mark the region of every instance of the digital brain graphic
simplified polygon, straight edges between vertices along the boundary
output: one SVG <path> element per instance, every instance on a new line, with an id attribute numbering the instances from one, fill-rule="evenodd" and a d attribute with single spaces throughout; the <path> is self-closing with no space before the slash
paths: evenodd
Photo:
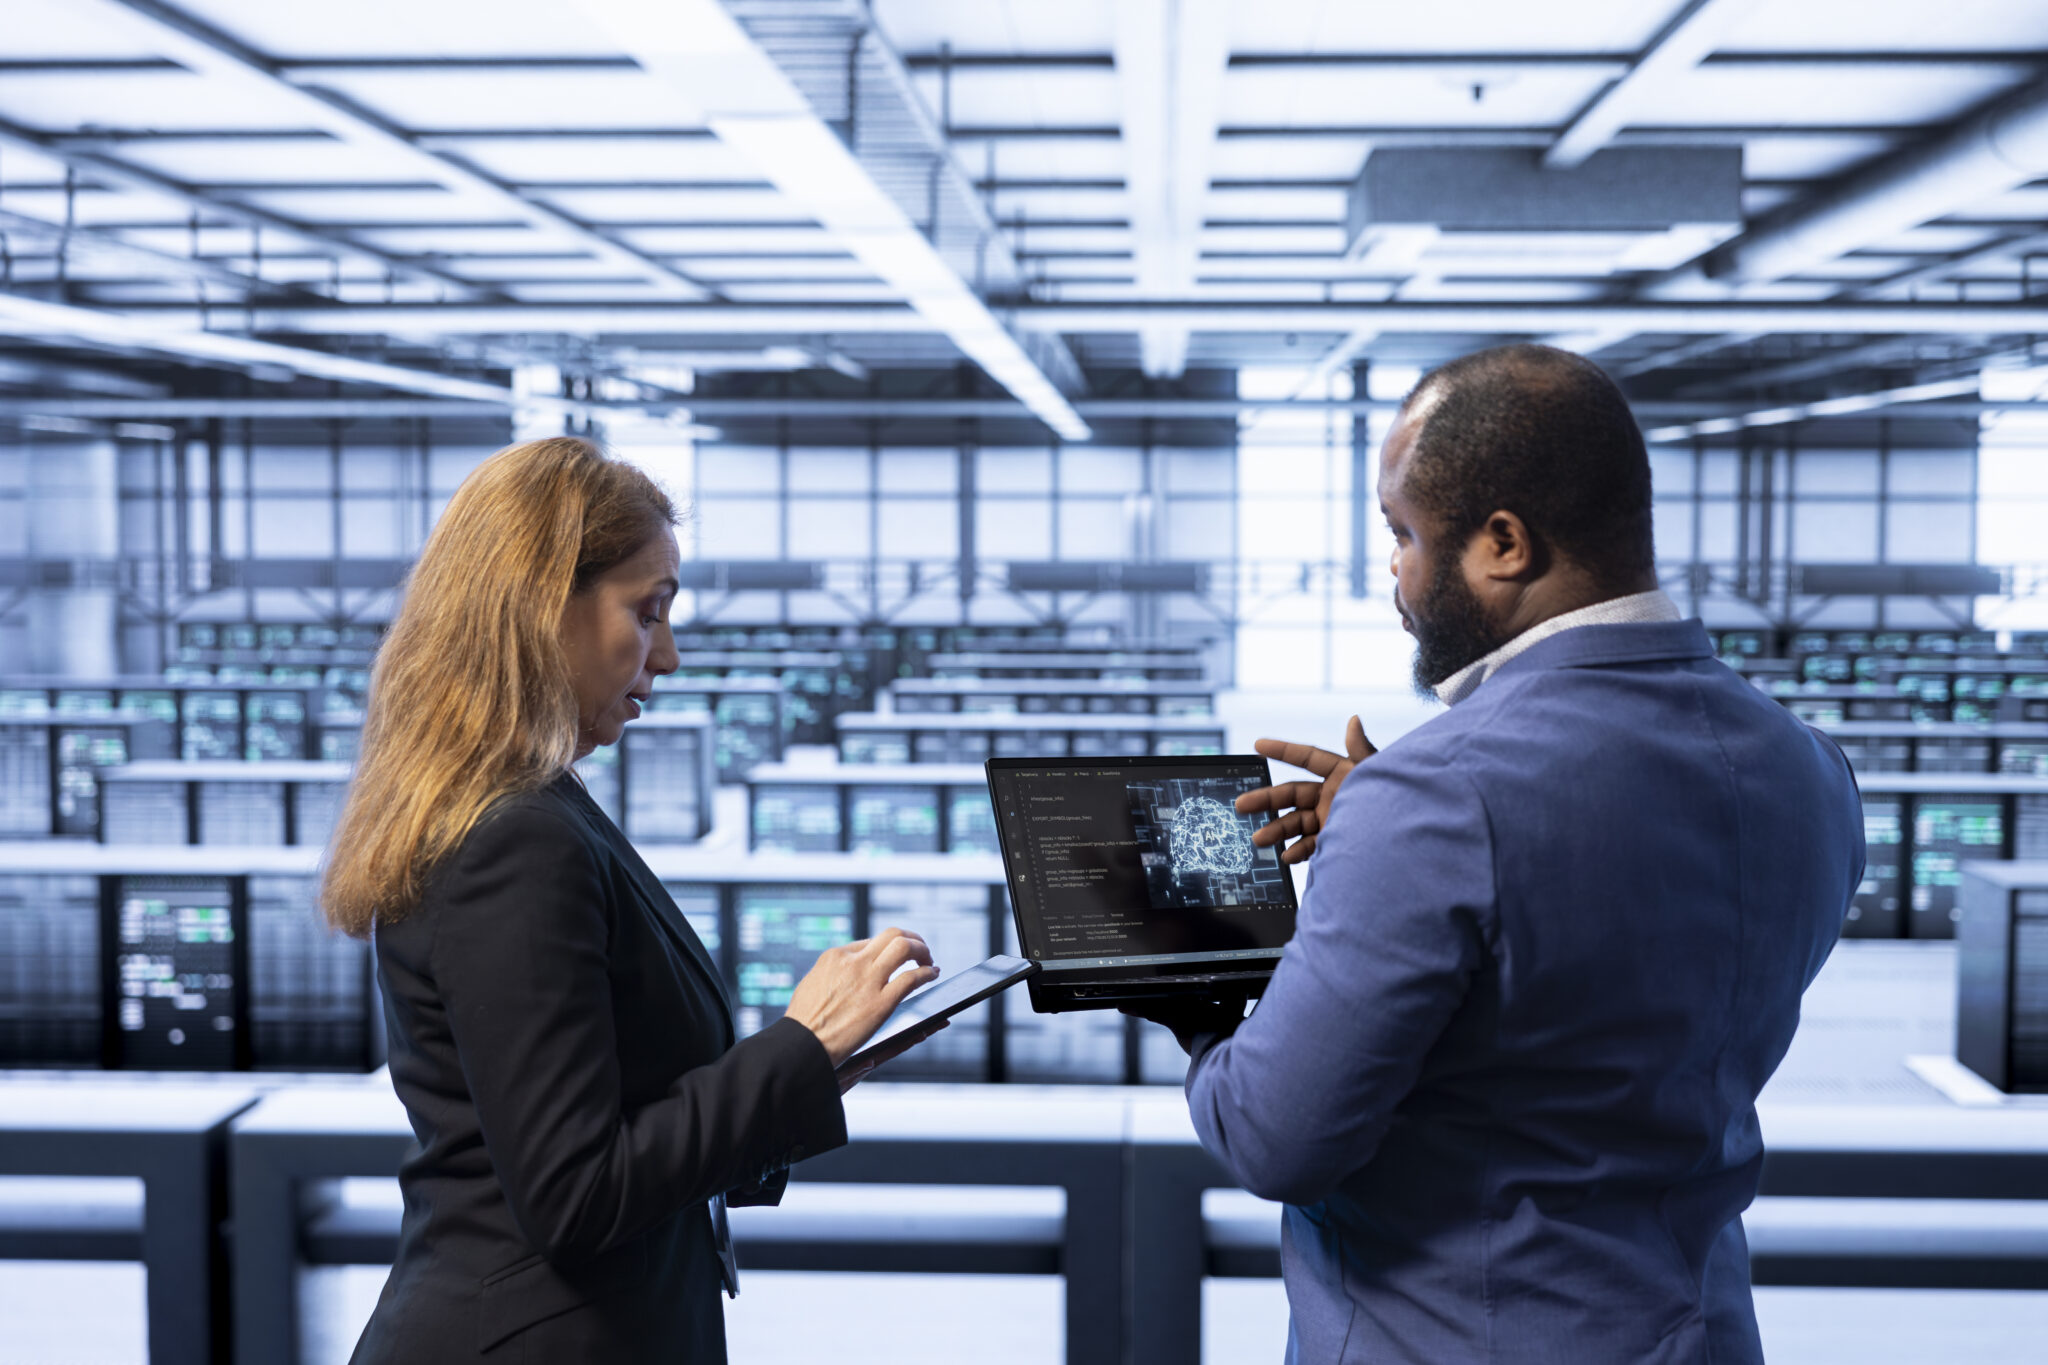
<path id="1" fill-rule="evenodd" d="M 1197 872 L 1239 874 L 1251 870 L 1254 850 L 1247 831 L 1227 806 L 1211 798 L 1197 797 L 1180 804 L 1170 825 L 1170 849 L 1175 875 Z"/>

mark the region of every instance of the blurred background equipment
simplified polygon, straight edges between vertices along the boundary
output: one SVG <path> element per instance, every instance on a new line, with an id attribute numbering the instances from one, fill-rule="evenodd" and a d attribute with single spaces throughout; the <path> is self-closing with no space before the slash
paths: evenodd
<path id="1" fill-rule="evenodd" d="M 1262 734 L 1336 745 L 1354 711 L 1382 747 L 1434 713 L 1411 693 L 1374 482 L 1392 409 L 1427 368 L 1485 345 L 1534 339 L 1589 355 L 1624 385 L 1650 445 L 1660 581 L 1737 671 L 1840 743 L 1863 787 L 1870 867 L 1761 1116 L 1773 1153 L 1748 1231 L 1771 1359 L 2035 1359 L 2048 1324 L 2041 906 L 2048 884 L 2048 314 L 2048 5 L 1996 0 L 1578 0 L 1422 6 L 1226 0 L 367 0 L 325 8 L 229 0 L 7 0 L 0 60 L 0 1354 L 65 1361 L 342 1361 L 381 1281 L 399 1216 L 390 1172 L 410 1136 L 390 1097 L 368 949 L 324 930 L 314 900 L 319 860 L 355 759 L 372 666 L 413 560 L 466 473 L 513 439 L 597 434 L 687 503 L 675 673 L 582 778 L 667 884 L 723 972 L 743 1033 L 772 1021 L 821 949 L 899 923 L 958 965 L 1018 947 L 981 766 L 989 758 L 1241 754 Z M 1112 1014 L 1035 1015 L 1017 991 L 975 1009 L 853 1093 L 853 1146 L 801 1168 L 787 1209 L 737 1211 L 750 1292 L 730 1309 L 735 1359 L 810 1362 L 826 1352 L 804 1323 L 919 1316 L 920 1341 L 877 1333 L 875 1361 L 951 1361 L 988 1320 L 1032 1324 L 993 1346 L 1018 1363 L 1271 1358 L 1284 1341 L 1274 1211 L 1218 1183 L 1178 1108 L 1185 1058 L 1165 1032 Z"/>

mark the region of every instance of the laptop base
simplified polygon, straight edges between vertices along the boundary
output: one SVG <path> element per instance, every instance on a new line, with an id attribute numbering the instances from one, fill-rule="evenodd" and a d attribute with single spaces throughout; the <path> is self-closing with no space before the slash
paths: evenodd
<path id="1" fill-rule="evenodd" d="M 1120 1008 L 1125 1005 L 1165 999 L 1218 1000 L 1225 998 L 1255 998 L 1262 995 L 1272 975 L 1271 967 L 1255 971 L 1196 973 L 1116 980 L 1095 980 L 1065 984 L 1050 982 L 1043 971 L 1026 983 L 1034 1013 L 1057 1013 Z"/>

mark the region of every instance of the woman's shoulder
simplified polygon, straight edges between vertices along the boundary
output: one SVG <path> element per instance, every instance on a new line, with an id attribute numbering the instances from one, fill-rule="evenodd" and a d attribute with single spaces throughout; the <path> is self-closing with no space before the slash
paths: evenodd
<path id="1" fill-rule="evenodd" d="M 561 787 L 564 779 L 541 787 L 509 793 L 493 801 L 429 878 L 429 884 L 445 885 L 479 873 L 496 879 L 521 866 L 593 863 L 601 861 L 602 849 L 570 793 Z"/>

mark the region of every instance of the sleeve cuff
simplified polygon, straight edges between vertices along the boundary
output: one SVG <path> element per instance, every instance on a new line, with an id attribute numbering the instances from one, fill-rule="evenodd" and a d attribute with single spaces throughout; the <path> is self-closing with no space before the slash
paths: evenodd
<path id="1" fill-rule="evenodd" d="M 786 1135 L 786 1144 L 776 1155 L 776 1160 L 762 1173 L 764 1178 L 792 1164 L 845 1145 L 848 1139 L 838 1080 L 826 1048 L 807 1027 L 785 1016 L 740 1045 L 771 1053 L 768 1070 L 772 1102 L 782 1121 L 776 1127 Z"/>

